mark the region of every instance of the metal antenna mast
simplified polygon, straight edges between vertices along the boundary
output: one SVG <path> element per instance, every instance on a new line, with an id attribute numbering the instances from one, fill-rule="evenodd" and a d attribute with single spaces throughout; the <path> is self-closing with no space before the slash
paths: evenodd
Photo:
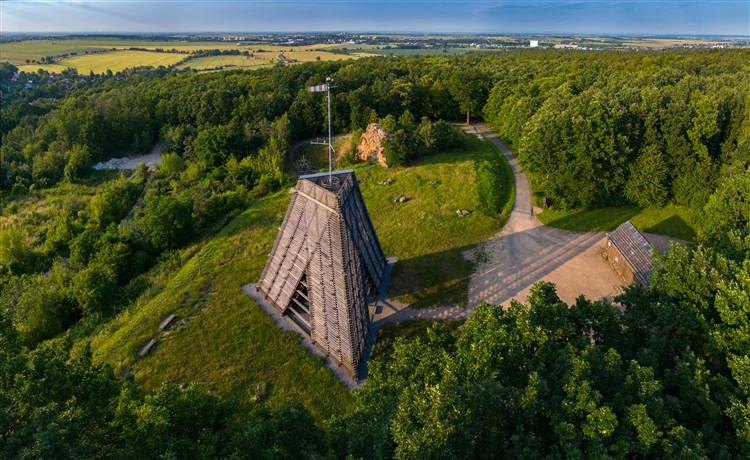
<path id="1" fill-rule="evenodd" d="M 331 103 L 331 87 L 332 78 L 327 77 L 324 85 L 313 86 L 308 88 L 308 92 L 314 93 L 315 92 L 321 92 L 325 91 L 327 94 L 328 122 L 328 142 L 311 142 L 311 144 L 322 145 L 328 145 L 329 166 L 328 183 L 328 187 L 333 187 L 332 170 L 333 155 L 335 151 L 332 145 L 332 126 Z"/>
<path id="2" fill-rule="evenodd" d="M 331 78 L 327 76 L 326 80 L 326 84 L 328 101 L 328 142 L 329 164 L 329 184 L 333 185 L 332 184 L 332 130 L 331 107 L 331 85 L 330 87 Z"/>

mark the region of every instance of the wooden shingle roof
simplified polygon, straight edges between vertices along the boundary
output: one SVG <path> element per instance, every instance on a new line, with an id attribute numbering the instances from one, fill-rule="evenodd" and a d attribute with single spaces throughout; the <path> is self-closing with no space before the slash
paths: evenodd
<path id="1" fill-rule="evenodd" d="M 634 274 L 635 279 L 644 287 L 648 287 L 650 282 L 650 278 L 652 271 L 652 249 L 650 245 L 639 231 L 634 227 L 630 221 L 626 221 L 615 230 L 607 235 L 609 239 L 617 248 Z"/>
<path id="2" fill-rule="evenodd" d="M 363 354 L 370 321 L 367 303 L 368 290 L 379 288 L 387 263 L 353 171 L 347 170 L 328 173 L 301 176 L 292 192 L 292 197 L 279 232 L 256 289 L 277 309 L 303 330 L 315 345 L 356 377 Z"/>

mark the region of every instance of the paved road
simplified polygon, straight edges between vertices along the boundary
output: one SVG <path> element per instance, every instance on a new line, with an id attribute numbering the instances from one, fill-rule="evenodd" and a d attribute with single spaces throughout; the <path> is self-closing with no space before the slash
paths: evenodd
<path id="1" fill-rule="evenodd" d="M 374 320 L 376 325 L 407 319 L 456 319 L 470 316 L 478 304 L 483 301 L 496 305 L 508 306 L 513 298 L 525 302 L 532 286 L 537 282 L 543 280 L 555 283 L 562 300 L 572 304 L 581 293 L 590 299 L 611 298 L 621 292 L 622 279 L 602 257 L 605 233 L 576 233 L 545 226 L 535 218 L 528 177 L 521 169 L 513 152 L 504 145 L 485 124 L 475 125 L 478 133 L 498 147 L 509 162 L 513 171 L 516 187 L 514 207 L 507 223 L 498 234 L 479 245 L 468 257 L 475 257 L 481 261 L 469 282 L 468 307 L 450 306 L 434 308 L 414 309 L 389 299 L 381 299 L 377 302 Z"/>

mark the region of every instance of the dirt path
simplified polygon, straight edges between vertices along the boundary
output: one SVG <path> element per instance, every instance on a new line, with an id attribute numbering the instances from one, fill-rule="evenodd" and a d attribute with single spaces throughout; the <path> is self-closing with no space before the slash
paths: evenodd
<path id="1" fill-rule="evenodd" d="M 137 169 L 139 164 L 142 162 L 146 164 L 146 166 L 152 169 L 161 164 L 162 143 L 160 141 L 155 144 L 150 153 L 138 156 L 130 157 L 128 161 L 118 169 Z"/>
<path id="2" fill-rule="evenodd" d="M 532 206 L 531 191 L 527 175 L 522 172 L 515 156 L 484 124 L 474 125 L 483 137 L 497 146 L 511 165 L 516 185 L 516 192 L 514 206 L 508 222 L 498 234 L 482 243 L 467 256 L 481 261 L 469 282 L 468 307 L 450 306 L 435 308 L 415 309 L 391 300 L 379 300 L 375 312 L 375 323 L 379 324 L 408 319 L 458 319 L 470 316 L 482 300 L 495 305 L 508 306 L 513 298 L 525 302 L 532 286 L 539 281 L 544 280 L 557 284 L 559 298 L 571 304 L 581 293 L 590 299 L 611 298 L 621 292 L 622 279 L 602 257 L 605 233 L 576 233 L 545 226 L 534 217 L 535 210 Z"/>

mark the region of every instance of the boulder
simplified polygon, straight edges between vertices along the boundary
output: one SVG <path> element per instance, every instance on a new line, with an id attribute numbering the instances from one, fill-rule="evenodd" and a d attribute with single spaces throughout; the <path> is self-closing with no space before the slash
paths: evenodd
<path id="1" fill-rule="evenodd" d="M 388 167 L 383 144 L 388 135 L 382 127 L 378 124 L 372 123 L 367 128 L 361 137 L 361 141 L 357 149 L 357 159 L 373 163 L 377 162 L 384 167 Z"/>

